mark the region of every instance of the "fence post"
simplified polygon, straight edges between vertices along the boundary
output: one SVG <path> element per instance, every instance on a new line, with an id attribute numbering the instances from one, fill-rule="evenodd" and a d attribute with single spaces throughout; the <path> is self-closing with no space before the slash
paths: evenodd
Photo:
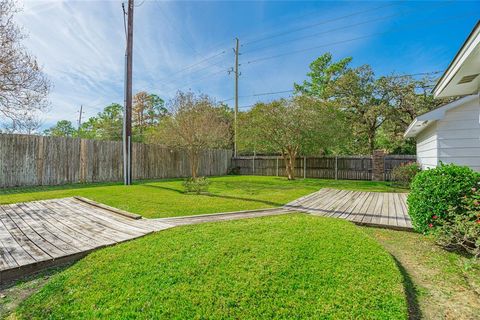
<path id="1" fill-rule="evenodd" d="M 252 158 L 253 163 L 252 168 L 252 175 L 255 175 L 255 153 Z"/>
<path id="2" fill-rule="evenodd" d="M 279 174 L 279 157 L 277 157 L 276 160 L 276 175 L 278 178 Z"/>
<path id="3" fill-rule="evenodd" d="M 39 136 L 38 139 L 39 143 L 38 144 L 38 152 L 36 162 L 36 166 L 37 172 L 36 170 L 37 178 L 37 185 L 43 185 L 43 181 L 44 165 L 44 141 L 46 138 L 42 136 Z"/>
<path id="4" fill-rule="evenodd" d="M 384 181 L 385 175 L 384 177 L 385 169 L 385 151 L 383 150 L 374 150 L 372 157 L 372 180 L 375 181 Z"/>
<path id="5" fill-rule="evenodd" d="M 87 165 L 88 161 L 87 148 L 87 140 L 83 139 L 80 139 L 80 145 L 79 149 L 80 157 L 79 166 L 80 164 L 79 177 L 79 182 L 82 183 L 86 183 L 87 181 Z"/>
<path id="6" fill-rule="evenodd" d="M 304 171 L 303 169 L 304 173 L 304 179 L 306 179 L 306 156 L 304 156 L 303 167 Z"/>
<path id="7" fill-rule="evenodd" d="M 338 180 L 338 156 L 335 156 L 335 180 Z"/>

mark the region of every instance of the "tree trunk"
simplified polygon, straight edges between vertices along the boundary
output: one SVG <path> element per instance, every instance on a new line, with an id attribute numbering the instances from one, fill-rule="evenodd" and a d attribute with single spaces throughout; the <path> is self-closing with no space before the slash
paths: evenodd
<path id="1" fill-rule="evenodd" d="M 286 171 L 287 179 L 290 180 L 294 180 L 295 178 L 295 168 L 296 154 L 296 150 L 291 148 L 287 148 L 287 150 L 283 151 L 282 154 L 286 164 Z"/>
<path id="2" fill-rule="evenodd" d="M 190 160 L 191 174 L 193 179 L 195 179 L 197 178 L 198 164 L 198 154 L 197 152 L 192 150 L 191 152 L 190 150 Z"/>
<path id="3" fill-rule="evenodd" d="M 374 154 L 373 153 L 375 149 L 375 137 L 373 135 L 369 135 L 368 138 L 368 142 L 370 154 Z"/>

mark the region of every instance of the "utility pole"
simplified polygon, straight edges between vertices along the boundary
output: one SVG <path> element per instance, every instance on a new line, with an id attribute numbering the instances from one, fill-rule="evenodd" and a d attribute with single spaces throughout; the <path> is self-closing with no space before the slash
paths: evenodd
<path id="1" fill-rule="evenodd" d="M 234 50 L 235 54 L 235 68 L 234 72 L 235 76 L 235 101 L 234 122 L 234 155 L 236 158 L 237 154 L 237 135 L 238 127 L 237 123 L 238 113 L 238 87 L 239 69 L 239 65 L 238 61 L 239 55 L 239 39 L 235 38 L 236 42 L 236 46 Z"/>
<path id="2" fill-rule="evenodd" d="M 82 122 L 83 106 L 84 105 L 81 105 L 79 113 L 78 124 L 78 131 L 80 131 L 81 126 Z"/>
<path id="3" fill-rule="evenodd" d="M 128 0 L 127 23 L 127 41 L 125 55 L 125 91 L 124 114 L 123 142 L 124 168 L 124 185 L 131 185 L 132 181 L 132 120 L 132 83 L 133 39 L 133 26 L 134 4 L 134 0 Z"/>

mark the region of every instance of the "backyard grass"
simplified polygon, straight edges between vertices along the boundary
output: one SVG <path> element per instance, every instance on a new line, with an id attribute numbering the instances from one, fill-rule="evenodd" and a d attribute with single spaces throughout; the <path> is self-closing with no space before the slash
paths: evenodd
<path id="1" fill-rule="evenodd" d="M 418 233 L 398 231 L 374 228 L 362 228 L 389 251 L 398 263 L 406 281 L 406 291 L 409 299 L 410 319 L 444 319 L 467 320 L 480 319 L 480 263 L 456 253 L 446 251 L 435 245 L 433 240 Z"/>
<path id="2" fill-rule="evenodd" d="M 404 279 L 393 258 L 371 237 L 352 223 L 337 219 L 314 217 L 301 214 L 286 215 L 181 227 L 150 235 L 140 239 L 94 252 L 71 267 L 54 275 L 44 287 L 21 304 L 12 316 L 13 319 L 125 319 L 130 318 L 222 319 L 308 318 L 321 319 L 407 319 L 407 306 L 403 283 Z"/>
<path id="3" fill-rule="evenodd" d="M 131 186 L 124 186 L 120 184 L 83 184 L 49 187 L 37 187 L 0 190 L 0 204 L 12 203 L 75 196 L 81 196 L 150 218 L 154 218 L 201 214 L 277 207 L 325 187 L 341 189 L 385 192 L 406 191 L 402 189 L 396 189 L 383 182 L 310 179 L 300 179 L 293 181 L 289 181 L 282 177 L 240 176 L 209 177 L 211 183 L 208 195 L 185 194 L 181 179 L 176 179 L 138 182 Z"/>

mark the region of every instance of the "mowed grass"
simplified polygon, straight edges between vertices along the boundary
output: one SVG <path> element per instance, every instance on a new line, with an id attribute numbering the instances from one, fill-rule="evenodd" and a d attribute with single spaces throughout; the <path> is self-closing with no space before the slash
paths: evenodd
<path id="1" fill-rule="evenodd" d="M 21 304 L 12 317 L 20 319 L 232 319 L 287 319 L 300 318 L 325 319 L 407 319 L 407 307 L 402 278 L 393 258 L 372 238 L 361 229 L 343 220 L 294 214 L 181 227 L 150 235 L 140 239 L 94 252 L 71 267 L 53 276 L 46 286 Z"/>
<path id="2" fill-rule="evenodd" d="M 82 184 L 51 187 L 43 187 L 8 189 L 0 191 L 0 204 L 76 196 L 81 196 L 150 218 L 168 217 L 256 209 L 281 206 L 302 196 L 317 191 L 322 188 L 330 188 L 384 192 L 400 191 L 382 182 L 311 179 L 300 179 L 293 181 L 289 181 L 282 177 L 240 176 L 209 177 L 211 183 L 208 195 L 185 194 L 181 179 L 136 182 L 133 186 L 125 186 L 121 184 Z"/>
<path id="3" fill-rule="evenodd" d="M 397 260 L 406 280 L 406 289 L 409 302 L 411 319 L 479 319 L 480 311 L 480 261 L 460 255 L 454 252 L 449 252 L 435 245 L 434 239 L 417 233 L 374 228 L 362 228 L 375 239 Z"/>

